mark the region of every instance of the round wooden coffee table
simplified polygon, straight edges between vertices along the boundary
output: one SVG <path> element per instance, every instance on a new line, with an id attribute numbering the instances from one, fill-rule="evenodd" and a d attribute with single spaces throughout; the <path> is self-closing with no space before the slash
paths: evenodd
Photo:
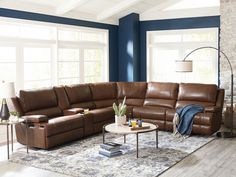
<path id="1" fill-rule="evenodd" d="M 129 127 L 126 125 L 117 126 L 115 123 L 108 124 L 103 126 L 103 143 L 105 143 L 105 133 L 107 132 L 116 134 L 120 134 L 124 135 L 124 143 L 126 143 L 126 135 L 131 134 L 136 134 L 136 156 L 138 159 L 138 138 L 139 134 L 144 133 L 150 132 L 152 131 L 156 131 L 156 148 L 158 148 L 158 125 L 157 125 L 150 123 L 145 123 L 144 121 L 143 126 L 143 127 L 148 126 L 150 127 L 146 129 L 143 129 L 131 130 L 131 127 Z"/>

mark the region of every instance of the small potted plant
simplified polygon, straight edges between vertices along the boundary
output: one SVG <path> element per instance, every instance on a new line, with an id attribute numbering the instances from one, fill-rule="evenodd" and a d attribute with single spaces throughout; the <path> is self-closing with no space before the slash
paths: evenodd
<path id="1" fill-rule="evenodd" d="M 115 121 L 116 125 L 122 125 L 126 123 L 126 117 L 125 113 L 126 113 L 127 106 L 125 105 L 126 97 L 124 97 L 124 99 L 122 103 L 123 104 L 119 103 L 119 105 L 115 105 L 117 104 L 113 103 L 113 109 L 115 113 Z"/>
<path id="2" fill-rule="evenodd" d="M 13 122 L 17 122 L 20 116 L 19 112 L 15 111 L 11 111 L 13 112 L 8 112 L 10 113 L 10 117 L 9 120 Z"/>

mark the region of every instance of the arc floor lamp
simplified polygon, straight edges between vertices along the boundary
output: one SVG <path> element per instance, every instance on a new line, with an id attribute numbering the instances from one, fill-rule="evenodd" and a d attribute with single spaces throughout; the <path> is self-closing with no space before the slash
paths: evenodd
<path id="1" fill-rule="evenodd" d="M 176 61 L 176 72 L 192 72 L 192 60 L 186 60 L 191 54 L 199 50 L 206 49 L 211 49 L 216 50 L 222 54 L 227 61 L 229 65 L 231 73 L 231 94 L 230 109 L 230 113 L 229 115 L 231 127 L 230 128 L 230 132 L 218 132 L 217 135 L 218 137 L 231 138 L 236 136 L 233 132 L 233 84 L 234 86 L 233 77 L 233 69 L 231 63 L 229 59 L 225 53 L 219 49 L 215 47 L 209 46 L 202 46 L 204 47 L 200 47 L 193 50 L 185 56 L 183 60 L 180 60 Z"/>

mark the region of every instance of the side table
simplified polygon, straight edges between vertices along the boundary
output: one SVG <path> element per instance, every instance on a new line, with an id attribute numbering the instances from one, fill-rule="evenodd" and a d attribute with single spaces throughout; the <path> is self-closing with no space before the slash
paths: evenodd
<path id="1" fill-rule="evenodd" d="M 1 119 L 0 124 L 1 125 L 5 125 L 7 129 L 7 155 L 8 159 L 10 158 L 9 145 L 10 147 L 9 143 L 10 145 L 9 136 L 9 127 L 10 125 L 11 135 L 11 149 L 13 153 L 13 125 L 15 125 L 19 123 L 25 123 L 27 128 L 26 129 L 26 138 L 28 135 L 28 127 L 27 123 L 24 119 L 20 119 L 17 121 L 9 121 L 11 120 L 3 121 Z M 26 142 L 27 152 L 28 154 L 28 139 Z"/>

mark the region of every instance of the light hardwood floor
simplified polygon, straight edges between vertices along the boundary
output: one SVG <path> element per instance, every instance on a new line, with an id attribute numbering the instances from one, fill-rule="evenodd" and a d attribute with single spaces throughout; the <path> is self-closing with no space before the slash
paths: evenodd
<path id="1" fill-rule="evenodd" d="M 232 139 L 217 139 L 211 142 L 195 152 L 184 159 L 162 174 L 160 177 L 236 177 L 236 138 Z"/>
<path id="2" fill-rule="evenodd" d="M 236 177 L 236 139 L 216 139 L 190 155 L 168 170 L 159 176 L 161 177 Z M 63 175 L 56 173 L 44 170 L 8 162 L 6 159 L 6 146 L 0 146 L 0 177 L 68 177 L 68 175 Z M 18 146 L 21 146 L 17 143 L 14 143 Z"/>

